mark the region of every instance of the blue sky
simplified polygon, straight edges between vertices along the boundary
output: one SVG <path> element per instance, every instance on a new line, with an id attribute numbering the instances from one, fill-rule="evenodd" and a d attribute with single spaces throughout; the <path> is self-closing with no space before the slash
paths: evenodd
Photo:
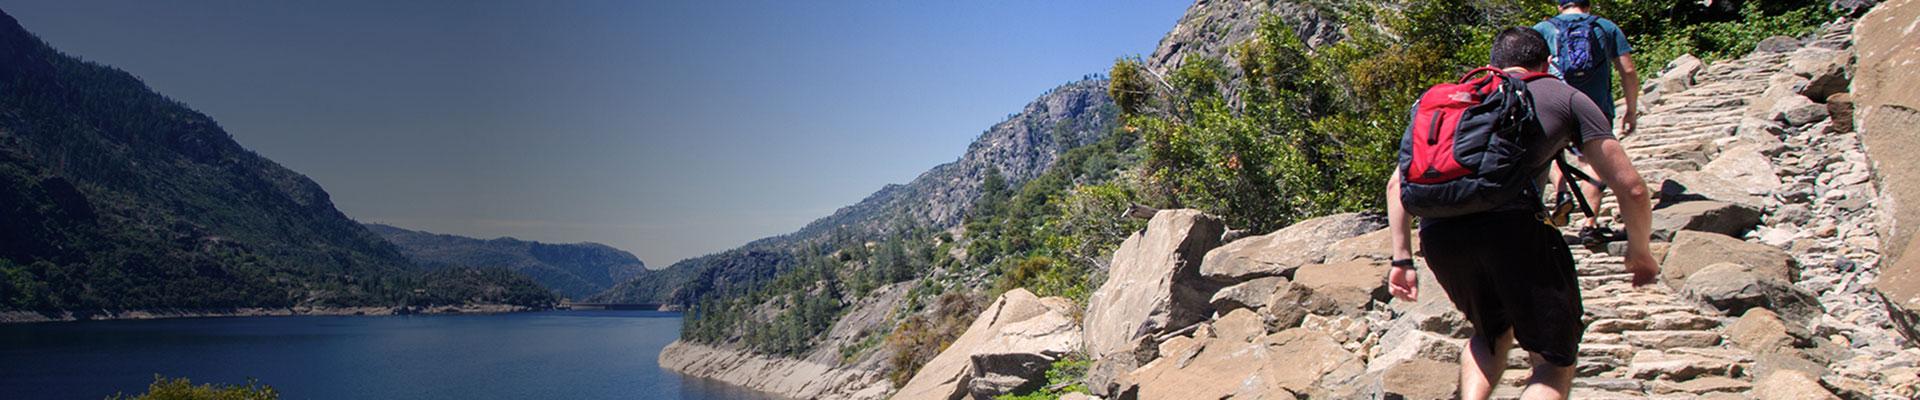
<path id="1" fill-rule="evenodd" d="M 595 241 L 632 251 L 654 267 L 796 229 L 889 183 L 904 183 L 931 166 L 955 159 L 975 136 L 1048 89 L 1107 69 L 1116 57 L 1149 53 L 1188 5 L 1177 1 L 755 1 L 335 1 L 331 2 L 0 0 L 0 6 L 57 49 L 132 72 L 157 90 L 214 117 L 241 144 L 319 181 L 342 210 L 356 219 L 444 233 L 562 242 Z"/>

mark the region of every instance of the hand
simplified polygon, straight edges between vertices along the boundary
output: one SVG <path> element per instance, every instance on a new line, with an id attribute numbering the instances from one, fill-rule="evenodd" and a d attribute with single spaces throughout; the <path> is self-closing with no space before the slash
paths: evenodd
<path id="1" fill-rule="evenodd" d="M 1632 284 L 1636 287 L 1643 286 L 1655 282 L 1662 269 L 1648 250 L 1637 250 L 1629 249 L 1625 262 L 1627 272 L 1632 273 Z"/>
<path id="2" fill-rule="evenodd" d="M 1418 282 L 1419 278 L 1417 273 L 1413 268 L 1390 267 L 1390 271 L 1388 277 L 1389 290 L 1392 295 L 1401 299 L 1409 301 L 1417 301 Z"/>
<path id="3" fill-rule="evenodd" d="M 1635 133 L 1637 126 L 1638 111 L 1636 107 L 1629 106 L 1623 115 L 1621 132 L 1619 137 L 1623 139 L 1629 135 Z"/>

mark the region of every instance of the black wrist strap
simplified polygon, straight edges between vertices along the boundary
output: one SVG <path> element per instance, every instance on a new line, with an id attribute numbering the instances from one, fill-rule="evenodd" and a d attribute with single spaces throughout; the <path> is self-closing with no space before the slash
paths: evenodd
<path id="1" fill-rule="evenodd" d="M 1397 259 L 1392 261 L 1390 265 L 1394 267 L 1411 269 L 1415 267 L 1415 262 L 1411 259 Z"/>

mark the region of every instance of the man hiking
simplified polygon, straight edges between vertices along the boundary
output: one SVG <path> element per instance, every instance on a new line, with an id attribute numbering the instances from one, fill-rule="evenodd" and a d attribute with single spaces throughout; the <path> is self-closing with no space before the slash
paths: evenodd
<path id="1" fill-rule="evenodd" d="M 1641 88 L 1631 56 L 1632 48 L 1621 29 L 1612 21 L 1592 14 L 1590 0 L 1559 0 L 1559 14 L 1536 24 L 1533 28 L 1541 33 L 1548 41 L 1552 56 L 1551 72 L 1592 100 L 1611 124 L 1616 115 L 1612 92 L 1612 72 L 1618 72 L 1624 97 L 1625 112 L 1621 119 L 1620 138 L 1633 134 L 1637 127 L 1638 99 Z M 1588 216 L 1580 233 L 1582 242 L 1591 246 L 1617 240 L 1618 233 L 1599 225 L 1597 220 Z M 1599 185 L 1588 183 L 1579 187 L 1578 194 L 1595 203 L 1603 193 Z M 1577 148 L 1574 153 L 1580 169 L 1589 172 L 1593 169 Z M 1553 182 L 1556 187 L 1563 185 L 1563 176 L 1555 173 Z"/>
<path id="2" fill-rule="evenodd" d="M 1574 261 L 1558 230 L 1543 222 L 1546 214 L 1538 193 L 1542 176 L 1570 142 L 1586 153 L 1602 180 L 1617 194 L 1620 213 L 1628 232 L 1625 264 L 1636 286 L 1651 283 L 1660 270 L 1649 250 L 1651 207 L 1648 189 L 1613 135 L 1602 111 L 1589 97 L 1548 74 L 1549 48 L 1545 38 L 1535 30 L 1515 26 L 1497 33 L 1491 48 L 1491 65 L 1468 76 L 1491 71 L 1487 79 L 1435 86 L 1416 104 L 1415 121 L 1402 141 L 1401 164 L 1386 187 L 1394 260 L 1388 279 L 1391 294 L 1410 301 L 1420 295 L 1409 238 L 1412 216 L 1421 215 L 1422 253 L 1441 287 L 1476 330 L 1461 355 L 1460 391 L 1464 399 L 1486 399 L 1506 368 L 1506 354 L 1515 344 L 1531 353 L 1533 372 L 1522 399 L 1565 399 L 1570 389 L 1584 325 Z M 1476 163 L 1457 155 L 1466 153 L 1483 162 L 1489 157 L 1510 161 L 1499 165 L 1482 162 L 1480 170 L 1464 171 L 1458 164 Z M 1517 153 L 1473 149 L 1475 139 L 1488 148 L 1507 146 Z M 1507 107 L 1516 107 L 1512 113 L 1486 114 Z M 1487 185 L 1505 178 L 1514 185 Z M 1487 198 L 1504 199 L 1493 204 L 1478 201 Z M 1515 175 L 1503 178 L 1501 168 Z"/>

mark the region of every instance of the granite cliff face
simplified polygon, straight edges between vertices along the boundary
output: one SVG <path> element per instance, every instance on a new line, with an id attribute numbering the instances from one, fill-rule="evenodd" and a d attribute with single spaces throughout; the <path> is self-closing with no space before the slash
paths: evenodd
<path id="1" fill-rule="evenodd" d="M 1325 17 L 1326 13 L 1307 2 L 1255 0 L 1200 0 L 1191 5 L 1181 19 L 1161 41 L 1154 52 L 1144 60 L 1148 68 L 1162 75 L 1180 66 L 1188 56 L 1194 55 L 1223 60 L 1228 47 L 1252 37 L 1263 14 L 1277 16 L 1295 28 L 1295 32 L 1311 48 L 1339 41 L 1342 37 L 1340 21 Z"/>
<path id="2" fill-rule="evenodd" d="M 503 267 L 525 275 L 565 297 L 582 299 L 647 272 L 645 264 L 632 254 L 606 245 L 595 243 L 552 244 L 507 238 L 483 239 L 410 230 L 381 224 L 366 224 L 370 229 L 398 247 L 410 259 L 426 268 L 463 267 Z"/>
<path id="3" fill-rule="evenodd" d="M 957 224 L 979 196 L 981 186 L 990 170 L 997 170 L 1012 186 L 1041 174 L 1066 150 L 1092 143 L 1103 137 L 1117 113 L 1106 93 L 1105 79 L 1086 79 L 1052 89 L 1009 118 L 984 131 L 958 160 L 934 167 L 905 185 L 889 185 L 857 203 L 807 225 L 796 232 L 773 240 L 802 240 L 843 228 L 866 234 L 886 233 L 895 224 L 944 228 Z"/>
<path id="4" fill-rule="evenodd" d="M 936 166 L 905 184 L 888 185 L 859 202 L 840 209 L 789 234 L 756 240 L 736 249 L 677 262 L 665 269 L 688 280 L 646 279 L 624 283 L 593 298 L 600 300 L 628 302 L 689 302 L 713 289 L 769 278 L 792 264 L 792 249 L 828 235 L 837 234 L 877 240 L 899 228 L 916 227 L 943 229 L 957 225 L 979 196 L 989 171 L 996 171 L 1012 186 L 1041 174 L 1065 151 L 1103 139 L 1117 112 L 1107 95 L 1105 79 L 1086 79 L 1054 88 L 981 134 L 958 160 Z"/>

